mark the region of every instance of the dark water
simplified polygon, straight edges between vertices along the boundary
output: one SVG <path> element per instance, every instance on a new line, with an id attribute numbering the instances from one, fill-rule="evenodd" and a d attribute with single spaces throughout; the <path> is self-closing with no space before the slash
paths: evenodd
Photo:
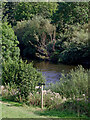
<path id="1" fill-rule="evenodd" d="M 46 61 L 33 61 L 35 69 L 36 67 L 39 72 L 40 70 L 45 77 L 46 79 L 46 84 L 50 83 L 54 83 L 58 81 L 59 81 L 62 71 L 64 70 L 65 73 L 68 73 L 70 70 L 75 68 L 76 66 L 71 65 L 57 64 L 52 63 L 48 61 L 44 62 Z"/>

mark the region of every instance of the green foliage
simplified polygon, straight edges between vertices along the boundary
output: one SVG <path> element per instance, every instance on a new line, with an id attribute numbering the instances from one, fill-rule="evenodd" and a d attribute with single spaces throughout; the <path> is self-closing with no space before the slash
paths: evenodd
<path id="1" fill-rule="evenodd" d="M 47 46 L 47 51 L 48 49 L 49 53 L 52 53 L 53 51 L 53 43 L 49 43 Z"/>
<path id="2" fill-rule="evenodd" d="M 55 56 L 56 56 L 58 62 L 62 62 L 67 64 L 76 63 L 83 62 L 86 58 L 88 61 L 90 54 L 90 48 L 88 42 L 88 25 L 86 24 L 82 26 L 81 25 L 77 25 L 77 27 L 74 25 L 66 25 L 66 27 L 64 29 L 64 34 L 61 32 L 55 45 L 55 51 L 56 52 L 52 53 L 51 60 L 54 60 Z"/>
<path id="3" fill-rule="evenodd" d="M 36 58 L 46 59 L 50 59 L 53 61 L 67 63 L 67 64 L 78 63 L 78 62 L 83 63 L 84 59 L 85 61 L 89 60 L 90 52 L 90 48 L 87 42 L 88 40 L 88 33 L 87 29 L 89 8 L 88 3 L 87 1 L 86 3 L 80 2 L 63 2 L 57 3 L 49 2 L 39 2 L 41 3 L 35 2 L 17 2 L 19 3 L 11 2 L 4 3 L 2 4 L 3 6 L 3 18 L 4 22 L 6 17 L 8 23 L 11 23 L 13 27 L 14 25 L 15 27 L 15 32 L 20 43 L 19 45 L 21 52 L 21 56 L 31 58 L 31 57 Z"/>
<path id="4" fill-rule="evenodd" d="M 14 25 L 18 22 L 17 21 L 27 20 L 31 19 L 34 15 L 40 15 L 45 18 L 49 18 L 50 20 L 50 18 L 55 12 L 57 8 L 57 3 L 53 3 L 49 2 L 50 3 L 44 2 L 38 2 L 40 3 L 36 2 L 6 2 L 8 3 L 3 3 L 3 20 L 6 16 L 8 21 L 8 22 L 12 24 L 13 25 Z"/>
<path id="5" fill-rule="evenodd" d="M 9 24 L 5 22 L 6 23 L 2 23 L 2 30 L 1 28 L 2 32 L 2 52 L 3 60 L 7 60 L 5 61 L 10 60 L 18 60 L 19 58 L 20 53 L 18 52 L 20 52 L 19 47 L 16 46 L 19 44 L 19 43 L 16 36 L 15 35 L 13 29 L 12 30 L 11 25 L 7 25 Z"/>
<path id="6" fill-rule="evenodd" d="M 55 11 L 57 7 L 57 3 L 46 3 L 44 2 L 40 3 L 36 2 L 38 3 L 32 2 L 33 3 L 29 2 L 24 3 L 26 2 L 22 2 L 18 4 L 15 17 L 17 21 L 20 21 L 25 19 L 26 20 L 30 19 L 31 18 L 35 15 L 40 15 L 44 17 L 45 18 L 50 18 Z"/>
<path id="7" fill-rule="evenodd" d="M 88 1 L 87 3 L 79 2 L 68 2 L 70 3 L 66 2 L 61 2 L 63 3 L 57 3 L 59 4 L 58 7 L 57 11 L 56 12 L 53 16 L 53 22 L 57 24 L 57 29 L 61 31 L 63 31 L 63 29 L 65 26 L 65 24 L 71 24 L 71 25 L 76 23 L 85 24 L 83 23 L 88 23 L 88 16 L 89 10 Z"/>
<path id="8" fill-rule="evenodd" d="M 52 85 L 50 88 L 52 91 L 60 93 L 60 95 L 61 95 L 67 98 L 73 98 L 71 99 L 80 98 L 78 99 L 83 98 L 84 100 L 84 96 L 87 100 L 88 92 L 88 75 L 90 72 L 89 70 L 85 70 L 82 66 L 78 66 L 75 70 L 72 69 L 69 73 L 65 75 L 65 73 L 62 73 L 60 80 L 60 82 L 55 84 L 56 85 Z"/>
<path id="9" fill-rule="evenodd" d="M 65 101 L 65 102 L 58 105 L 57 107 L 55 107 L 54 109 L 56 108 L 57 110 L 59 110 L 59 111 L 69 111 L 69 112 L 76 113 L 78 117 L 83 117 L 84 118 L 85 116 L 88 116 L 89 117 L 89 107 L 90 107 L 90 104 L 86 101 L 81 100 L 77 102 L 77 100 L 67 100 L 67 101 Z M 79 108 L 79 111 L 78 111 L 78 108 Z M 79 113 L 78 113 L 79 112 Z"/>
<path id="10" fill-rule="evenodd" d="M 24 52 L 28 51 L 27 52 L 26 54 L 30 53 L 28 54 L 31 55 L 29 54 L 35 55 L 35 52 L 37 57 L 39 56 L 36 54 L 44 55 L 42 56 L 46 56 L 48 55 L 47 50 L 47 44 L 51 41 L 53 41 L 55 29 L 55 26 L 51 25 L 49 20 L 48 19 L 44 19 L 44 18 L 40 16 L 36 16 L 31 19 L 33 20 L 31 20 L 26 21 L 18 22 L 16 28 L 15 26 L 15 31 L 17 36 L 20 41 L 21 45 L 24 46 Z M 33 51 L 31 50 L 34 49 Z"/>
<path id="11" fill-rule="evenodd" d="M 26 63 L 21 60 L 18 62 L 14 61 L 10 62 L 4 62 L 2 65 L 2 71 L 3 69 L 2 78 L 2 84 L 7 85 L 9 83 L 11 86 L 12 88 L 12 83 L 16 85 L 18 89 L 18 93 L 21 95 L 21 99 L 24 99 L 28 97 L 26 96 L 28 96 L 30 92 L 34 92 L 35 90 L 35 86 L 37 86 L 39 82 L 43 82 L 44 80 L 41 73 L 36 70 L 31 63 L 29 64 Z"/>
<path id="12" fill-rule="evenodd" d="M 31 91 L 32 93 L 35 89 L 35 86 L 39 83 L 37 82 L 41 82 L 43 81 L 43 77 L 42 77 L 41 73 L 40 73 L 35 69 L 31 63 L 29 64 L 26 63 L 28 62 L 24 62 L 19 58 L 20 53 L 18 52 L 20 52 L 19 47 L 16 46 L 19 44 L 19 43 L 16 36 L 15 35 L 13 29 L 12 30 L 11 25 L 9 25 L 6 23 L 2 23 L 2 54 L 3 58 L 2 67 L 2 84 L 4 85 L 9 83 L 12 88 L 12 84 L 15 84 L 17 87 L 19 92 L 18 92 L 21 96 L 22 97 L 26 98 Z"/>
<path id="13" fill-rule="evenodd" d="M 2 5 L 2 18 L 5 22 L 7 20 L 8 23 L 12 25 L 15 25 L 16 23 L 15 14 L 16 16 L 15 12 L 16 14 L 15 10 L 16 12 L 16 8 L 18 4 L 18 2 L 3 2 Z"/>
<path id="14" fill-rule="evenodd" d="M 61 83 L 62 88 L 61 86 L 62 92 L 66 97 L 69 97 L 74 98 L 72 97 L 78 98 L 85 97 L 83 96 L 84 94 L 87 99 L 88 93 L 88 75 L 89 71 L 84 69 L 81 65 L 80 68 L 79 66 L 76 70 L 75 68 L 75 72 L 73 69 L 68 75 L 64 76 L 66 75 L 62 75 L 62 78 L 59 80 L 63 83 Z M 64 83 L 63 81 L 64 79 Z"/>
<path id="15" fill-rule="evenodd" d="M 81 61 L 86 58 L 87 59 L 88 58 L 90 53 L 90 49 L 88 43 L 88 32 L 83 28 L 82 27 L 80 31 L 80 27 L 79 30 L 74 27 L 74 30 L 71 40 L 63 42 L 63 46 L 64 50 L 60 53 L 59 57 L 59 61 L 61 62 L 70 63 L 75 63 Z"/>
<path id="16" fill-rule="evenodd" d="M 56 52 L 52 53 L 51 57 L 50 55 L 50 60 L 53 62 L 58 63 L 59 57 L 59 52 L 55 51 Z"/>

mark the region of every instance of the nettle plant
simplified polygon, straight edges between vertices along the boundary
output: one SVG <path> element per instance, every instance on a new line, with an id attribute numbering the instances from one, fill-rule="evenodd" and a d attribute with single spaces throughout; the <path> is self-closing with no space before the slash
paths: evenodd
<path id="1" fill-rule="evenodd" d="M 60 93 L 61 96 L 66 98 L 69 99 L 67 98 L 76 99 L 80 99 L 84 98 L 87 99 L 88 97 L 88 86 L 89 88 L 88 83 L 88 76 L 90 72 L 90 70 L 87 70 L 82 67 L 83 66 L 80 66 L 76 67 L 73 71 L 73 69 L 67 74 L 66 75 L 63 71 L 61 75 L 60 81 L 55 84 L 52 84 L 49 88 L 54 92 Z"/>
<path id="2" fill-rule="evenodd" d="M 60 85 L 61 95 L 63 92 L 63 96 L 65 96 L 67 98 L 73 98 L 71 99 L 76 98 L 81 98 L 85 96 L 87 97 L 88 95 L 88 74 L 90 71 L 89 70 L 85 70 L 82 66 L 78 66 L 75 70 L 72 69 L 69 74 L 66 75 L 62 73 L 62 77 L 61 77 L 60 82 L 61 84 Z"/>

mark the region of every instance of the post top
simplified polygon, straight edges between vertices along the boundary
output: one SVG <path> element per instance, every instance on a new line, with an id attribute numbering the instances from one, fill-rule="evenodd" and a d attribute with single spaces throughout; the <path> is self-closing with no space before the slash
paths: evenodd
<path id="1" fill-rule="evenodd" d="M 46 84 L 44 83 L 38 83 L 39 86 L 44 85 Z"/>

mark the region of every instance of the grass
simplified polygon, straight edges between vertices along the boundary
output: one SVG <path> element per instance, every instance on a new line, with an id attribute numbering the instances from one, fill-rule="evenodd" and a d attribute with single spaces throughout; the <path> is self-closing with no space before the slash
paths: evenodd
<path id="1" fill-rule="evenodd" d="M 43 112 L 40 108 L 36 107 L 21 106 L 15 106 L 11 104 L 12 105 L 8 104 L 10 105 L 6 104 L 2 104 L 2 118 L 76 118 L 76 115 L 71 113 L 70 115 L 70 113 L 66 111 L 65 113 L 65 111 L 63 112 L 52 110 L 48 111 L 50 110 L 45 110 L 44 108 Z"/>
<path id="2" fill-rule="evenodd" d="M 71 113 L 67 111 L 61 112 L 63 111 L 50 110 L 50 111 L 45 109 L 45 107 L 43 111 L 38 107 L 35 107 L 23 105 L 20 104 L 19 106 L 19 103 L 14 103 L 16 102 L 12 103 L 14 102 L 9 103 L 11 102 L 7 103 L 9 102 L 5 103 L 2 103 L 2 118 L 76 118 L 77 115 L 73 113 Z"/>
<path id="3" fill-rule="evenodd" d="M 15 106 L 11 105 L 12 106 L 8 105 L 10 106 L 3 104 L 2 105 L 2 118 L 43 118 L 44 117 L 45 119 L 45 116 L 40 116 L 34 113 L 36 111 L 38 111 L 38 108 L 29 107 L 25 106 L 17 106 L 19 107 Z"/>
<path id="4" fill-rule="evenodd" d="M 8 103 L 10 104 L 2 104 L 2 118 L 58 118 L 67 116 L 66 115 L 65 113 L 61 113 L 58 111 L 52 110 L 50 111 L 45 109 L 42 111 L 39 107 L 35 107 L 29 106 L 31 107 L 20 105 L 16 106 L 16 104 L 12 104 Z M 72 115 L 72 117 L 75 117 L 75 115 Z M 68 114 L 67 115 L 68 117 Z"/>
<path id="5" fill-rule="evenodd" d="M 38 107 L 28 106 L 27 105 L 16 102 L 13 102 L 5 99 L 1 99 L 1 95 L 0 97 L 0 101 L 1 101 L 0 105 L 2 106 L 2 118 L 77 118 L 75 120 L 79 117 L 76 116 L 78 115 L 72 112 L 68 111 L 66 111 L 49 110 L 48 111 L 45 107 L 42 111 L 41 108 Z M 81 120 L 81 118 L 79 119 Z M 67 119 L 69 120 L 71 119 Z"/>
<path id="6" fill-rule="evenodd" d="M 41 110 L 41 109 L 37 107 L 34 107 L 30 106 L 30 107 L 23 104 L 22 103 L 14 102 L 4 99 L 1 99 L 1 95 L 0 97 L 0 101 L 1 101 L 0 105 L 2 108 L 2 118 L 45 118 L 45 116 L 41 116 L 34 113 L 34 112 L 39 110 L 40 112 Z"/>

